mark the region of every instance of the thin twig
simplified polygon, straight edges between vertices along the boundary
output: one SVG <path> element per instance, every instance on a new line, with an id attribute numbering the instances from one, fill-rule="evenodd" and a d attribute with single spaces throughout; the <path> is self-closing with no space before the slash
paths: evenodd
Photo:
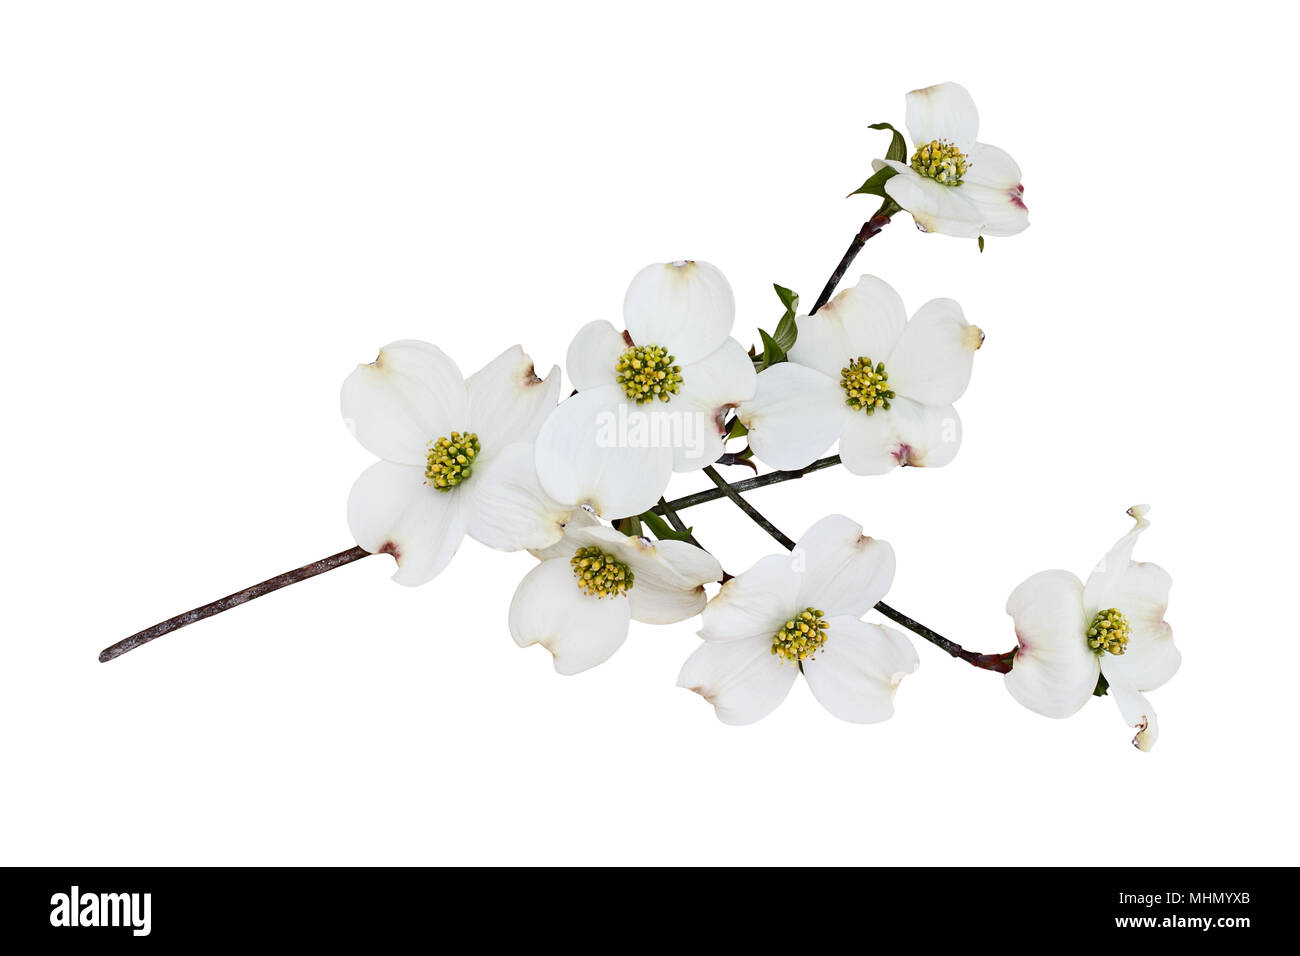
<path id="1" fill-rule="evenodd" d="M 891 220 L 893 213 L 898 211 L 898 207 L 890 200 L 885 200 L 875 214 L 865 223 L 856 235 L 809 313 L 814 314 L 829 301 L 839 283 L 866 242 L 880 232 Z"/>
<path id="2" fill-rule="evenodd" d="M 840 457 L 836 455 L 815 461 L 811 464 L 801 469 L 790 471 L 779 471 L 729 484 L 728 487 L 738 492 L 742 492 L 797 479 L 816 471 L 831 467 L 840 463 Z M 665 507 L 679 511 L 728 496 L 720 486 L 654 506 L 651 510 L 666 517 Z"/>
<path id="3" fill-rule="evenodd" d="M 794 548 L 795 542 L 782 532 L 751 505 L 730 485 L 721 476 L 712 466 L 707 466 L 703 470 L 725 495 L 770 535 L 790 551 Z"/>
<path id="4" fill-rule="evenodd" d="M 959 645 L 881 601 L 874 606 L 877 611 L 904 627 L 923 637 L 955 658 L 959 658 L 976 667 L 1001 673 L 1011 672 L 1014 652 L 982 654 L 966 650 Z"/>
<path id="5" fill-rule="evenodd" d="M 280 575 L 154 625 L 128 637 L 102 650 L 98 658 L 101 663 L 107 662 L 168 633 L 236 607 L 284 587 L 310 578 L 369 556 L 371 552 L 357 546 Z"/>

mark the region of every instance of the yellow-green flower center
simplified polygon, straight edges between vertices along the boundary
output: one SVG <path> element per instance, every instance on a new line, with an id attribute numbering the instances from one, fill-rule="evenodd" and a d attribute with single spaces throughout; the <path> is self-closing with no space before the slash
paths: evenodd
<path id="1" fill-rule="evenodd" d="M 877 408 L 890 409 L 890 400 L 896 397 L 894 391 L 888 387 L 888 377 L 883 362 L 874 365 L 869 357 L 864 356 L 852 360 L 848 366 L 841 371 L 841 384 L 846 394 L 846 404 L 853 408 L 865 411 L 868 415 L 873 414 Z"/>
<path id="2" fill-rule="evenodd" d="M 773 638 L 771 653 L 790 663 L 797 664 L 806 659 L 811 659 L 825 644 L 827 637 L 826 632 L 829 626 L 822 611 L 809 606 L 786 622 Z"/>
<path id="3" fill-rule="evenodd" d="M 967 156 L 951 143 L 944 140 L 934 140 L 920 146 L 913 155 L 910 165 L 919 174 L 947 186 L 956 186 L 961 184 L 969 165 Z"/>
<path id="4" fill-rule="evenodd" d="M 674 364 L 674 358 L 660 345 L 633 346 L 623 352 L 616 364 L 617 380 L 629 398 L 639 404 L 655 400 L 669 401 L 671 396 L 677 393 L 682 383 L 681 366 Z"/>
<path id="5" fill-rule="evenodd" d="M 1087 631 L 1087 639 L 1090 647 L 1098 654 L 1106 652 L 1116 655 L 1124 654 L 1131 635 L 1131 628 L 1125 616 L 1118 609 L 1113 608 L 1097 612 Z"/>
<path id="6" fill-rule="evenodd" d="M 571 562 L 579 588 L 595 598 L 624 595 L 633 587 L 634 575 L 629 566 L 596 546 L 587 546 L 576 551 Z"/>
<path id="7" fill-rule="evenodd" d="M 479 438 L 475 433 L 454 431 L 449 435 L 430 442 L 425 473 L 428 484 L 440 491 L 449 491 L 471 476 L 474 462 L 481 449 Z"/>

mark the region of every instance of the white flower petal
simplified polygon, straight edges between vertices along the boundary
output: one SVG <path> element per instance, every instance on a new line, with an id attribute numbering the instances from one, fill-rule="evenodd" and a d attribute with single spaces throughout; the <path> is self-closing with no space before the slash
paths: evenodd
<path id="1" fill-rule="evenodd" d="M 1123 655 L 1107 655 L 1107 666 L 1135 688 L 1142 691 L 1154 690 L 1169 680 L 1181 666 L 1181 654 L 1173 640 L 1172 628 L 1163 618 L 1168 602 L 1168 594 L 1171 583 L 1169 574 L 1157 565 L 1146 563 L 1133 563 L 1106 599 L 1114 602 L 1098 609 L 1114 607 L 1122 612 L 1131 626 L 1130 640 Z M 1088 593 L 1085 587 L 1085 609 L 1088 605 Z"/>
<path id="2" fill-rule="evenodd" d="M 476 462 L 473 473 L 458 489 L 463 501 L 463 511 L 468 533 L 482 544 L 503 551 L 544 548 L 559 542 L 572 508 L 555 501 L 544 492 L 536 475 L 533 444 L 518 441 L 490 455 L 486 453 Z"/>
<path id="3" fill-rule="evenodd" d="M 1028 212 L 1023 200 L 1023 187 L 992 189 L 988 187 L 968 183 L 961 186 L 964 196 L 978 211 L 982 224 L 980 232 L 985 236 L 1000 237 L 1015 235 L 1029 227 Z"/>
<path id="4" fill-rule="evenodd" d="M 843 419 L 840 441 L 840 454 L 844 465 L 851 473 L 860 475 L 883 474 L 898 465 L 918 467 L 940 467 L 952 461 L 960 447 L 962 436 L 961 420 L 952 406 L 938 408 L 924 405 L 900 396 L 892 400 L 890 410 L 878 409 L 871 415 L 850 409 Z"/>
<path id="5" fill-rule="evenodd" d="M 907 314 L 901 298 L 891 286 L 874 276 L 863 275 L 855 286 L 844 289 L 812 316 L 800 316 L 797 320 L 798 334 L 795 344 L 789 351 L 790 360 L 815 369 L 838 382 L 842 370 L 853 358 L 868 357 L 874 362 L 887 362 L 907 322 Z"/>
<path id="6" fill-rule="evenodd" d="M 1007 689 L 1018 702 L 1032 710 L 1050 717 L 1061 718 L 1073 714 L 1087 702 L 1097 685 L 1100 668 L 1097 656 L 1087 645 L 1082 602 L 1083 587 L 1076 576 L 1064 570 L 1048 570 L 1031 576 L 1013 591 L 1007 602 L 1007 612 L 1013 619 L 1019 644 L 1011 672 L 1004 677 Z"/>
<path id="7" fill-rule="evenodd" d="M 1136 729 L 1137 733 L 1133 739 L 1133 745 L 1143 752 L 1149 752 L 1155 744 L 1158 737 L 1158 725 L 1155 711 L 1144 696 L 1115 673 L 1112 680 L 1112 666 L 1114 662 L 1123 659 L 1107 654 L 1102 663 L 1102 670 L 1109 684 L 1108 695 L 1114 699 L 1125 722 Z"/>
<path id="8" fill-rule="evenodd" d="M 569 559 L 557 557 L 543 562 L 527 574 L 518 586 L 509 610 L 509 626 L 512 637 L 522 647 L 540 643 L 552 653 L 556 672 L 566 675 L 576 674 L 606 661 L 627 639 L 631 608 L 626 597 L 594 598 L 578 588 Z"/>
<path id="9" fill-rule="evenodd" d="M 721 581 L 724 572 L 716 557 L 703 549 L 685 542 L 668 539 L 654 543 L 661 558 L 676 575 L 692 586 L 702 585 Z"/>
<path id="10" fill-rule="evenodd" d="M 799 539 L 791 556 L 797 569 L 801 571 L 799 592 L 795 602 L 798 610 L 808 607 L 819 609 L 828 617 L 844 616 L 861 617 L 884 597 L 892 583 L 896 567 L 894 552 L 890 543 L 862 535 L 862 526 L 842 515 L 829 515 L 816 522 Z"/>
<path id="11" fill-rule="evenodd" d="M 344 382 L 341 395 L 341 409 L 344 420 L 364 447 L 380 458 L 408 465 L 424 465 L 428 443 L 455 430 L 467 430 L 469 421 L 469 400 L 464 380 L 454 361 L 433 345 L 416 341 L 398 341 L 385 346 L 372 364 L 358 366 Z"/>
<path id="12" fill-rule="evenodd" d="M 728 410 L 755 396 L 756 376 L 752 362 L 743 346 L 733 338 L 727 338 L 723 344 L 711 354 L 682 368 L 682 384 L 677 395 L 658 409 L 679 419 L 684 441 L 674 444 L 674 467 L 676 471 L 690 471 L 702 468 L 716 461 L 724 451 L 722 430 Z"/>
<path id="13" fill-rule="evenodd" d="M 572 557 L 576 547 L 572 542 L 571 536 L 580 530 L 593 527 L 603 527 L 598 519 L 582 508 L 575 508 L 570 514 L 565 524 L 564 535 L 559 541 L 545 548 L 535 549 L 529 549 L 532 554 L 540 560 L 546 560 L 554 557 L 563 556 L 567 559 Z"/>
<path id="14" fill-rule="evenodd" d="M 449 563 L 465 533 L 459 489 L 441 493 L 426 484 L 423 468 L 379 461 L 362 473 L 353 486 L 348 500 L 348 521 L 351 532 L 359 545 L 372 553 L 391 553 L 399 566 L 392 579 L 404 585 L 419 585 L 431 580 Z"/>
<path id="15" fill-rule="evenodd" d="M 734 296 L 730 285 L 720 270 L 706 262 L 681 261 L 648 266 L 634 277 L 625 296 L 624 307 L 625 324 L 636 345 L 660 345 L 674 355 L 677 363 L 684 365 L 700 360 L 718 349 L 730 334 L 735 316 Z"/>
<path id="16" fill-rule="evenodd" d="M 544 381 L 536 376 L 533 361 L 518 345 L 507 350 L 466 381 L 470 407 L 468 428 L 478 435 L 485 454 L 493 454 L 511 443 L 533 441 L 546 417 L 557 404 L 560 386 L 560 370 L 554 366 Z"/>
<path id="17" fill-rule="evenodd" d="M 966 321 L 960 305 L 954 300 L 944 298 L 931 300 L 921 307 L 906 326 L 886 366 L 889 386 L 898 394 L 930 406 L 949 405 L 961 396 L 969 384 L 975 351 L 983 344 L 982 330 Z"/>
<path id="18" fill-rule="evenodd" d="M 1095 566 L 1088 579 L 1085 590 L 1085 609 L 1094 614 L 1099 610 L 1115 606 L 1104 602 L 1126 591 L 1123 585 L 1127 574 L 1132 565 L 1132 553 L 1139 537 L 1151 524 L 1145 517 L 1149 509 L 1148 505 L 1134 505 L 1126 513 L 1134 519 L 1134 526 L 1119 539 Z"/>
<path id="19" fill-rule="evenodd" d="M 897 161 L 884 161 L 899 174 L 886 181 L 883 188 L 888 196 L 912 215 L 918 226 L 925 232 L 972 238 L 979 236 L 984 220 L 984 212 L 965 196 L 964 186 L 947 186 L 920 175 L 906 165 Z"/>
<path id="20" fill-rule="evenodd" d="M 804 467 L 825 453 L 840 435 L 843 416 L 848 412 L 844 393 L 838 381 L 812 368 L 790 361 L 771 366 L 757 376 L 757 387 L 753 399 L 742 404 L 737 412 L 739 419 L 749 429 L 748 441 L 759 459 L 775 469 L 792 470 Z"/>
<path id="21" fill-rule="evenodd" d="M 687 620 L 700 614 L 707 602 L 707 594 L 702 586 L 684 589 L 642 587 L 639 582 L 626 594 L 631 606 L 633 619 L 639 622 L 652 625 L 667 625 Z"/>
<path id="22" fill-rule="evenodd" d="M 979 116 L 974 100 L 965 88 L 956 83 L 947 82 L 913 91 L 906 95 L 906 124 L 915 148 L 938 139 L 955 144 L 963 153 L 969 153 L 977 138 L 979 126 Z"/>
<path id="23" fill-rule="evenodd" d="M 589 506 L 596 515 L 611 519 L 642 513 L 657 502 L 671 479 L 673 463 L 672 445 L 657 444 L 663 436 L 655 434 L 653 415 L 628 404 L 620 386 L 604 386 L 577 393 L 560 404 L 543 425 L 536 443 L 536 467 L 542 486 L 553 499 L 568 504 Z"/>
<path id="24" fill-rule="evenodd" d="M 971 184 L 998 189 L 1007 189 L 1020 186 L 1022 177 L 1020 167 L 1008 153 L 997 147 L 977 142 L 968 153 L 969 167 L 963 178 L 963 186 Z"/>
<path id="25" fill-rule="evenodd" d="M 698 693 L 714 706 L 717 718 L 725 724 L 740 725 L 753 723 L 769 714 L 785 699 L 798 673 L 798 669 L 771 653 L 771 636 L 745 640 L 702 644 L 686 661 L 678 677 L 678 685 Z"/>
<path id="26" fill-rule="evenodd" d="M 582 327 L 571 341 L 566 358 L 566 370 L 575 389 L 581 390 L 617 384 L 616 366 L 619 358 L 628 346 L 621 333 L 609 322 L 602 320 L 595 320 Z"/>
<path id="27" fill-rule="evenodd" d="M 791 555 L 780 554 L 765 556 L 743 573 L 727 581 L 704 609 L 700 637 L 709 642 L 728 642 L 752 638 L 765 640 L 769 646 L 776 633 L 791 614 L 804 608 L 796 606 L 800 587 L 800 575 Z"/>
<path id="28" fill-rule="evenodd" d="M 717 560 L 707 552 L 686 542 L 665 540 L 652 543 L 649 547 L 658 554 L 654 561 L 645 561 L 634 565 L 634 585 L 628 593 L 634 619 L 643 623 L 664 625 L 686 620 L 701 613 L 708 601 L 703 584 L 720 580 L 724 573 Z"/>
<path id="29" fill-rule="evenodd" d="M 894 629 L 865 623 L 852 617 L 833 617 L 828 619 L 826 644 L 814 657 L 803 662 L 803 672 L 814 695 L 826 710 L 840 719 L 857 723 L 874 723 L 886 720 L 894 713 L 893 699 L 896 688 L 905 676 L 919 668 L 919 659 L 913 646 L 904 635 Z"/>
<path id="30" fill-rule="evenodd" d="M 1145 517 L 1146 506 L 1134 506 L 1128 513 L 1135 518 L 1135 526 L 1117 542 L 1090 575 L 1084 589 L 1083 604 L 1086 619 L 1091 620 L 1099 611 L 1116 608 L 1126 617 L 1132 630 L 1124 655 L 1108 655 L 1107 664 L 1136 689 L 1144 691 L 1156 689 L 1174 675 L 1181 663 L 1181 655 L 1173 642 L 1172 628 L 1164 621 L 1172 580 L 1168 573 L 1158 565 L 1131 561 L 1131 556 L 1136 540 L 1149 524 Z"/>

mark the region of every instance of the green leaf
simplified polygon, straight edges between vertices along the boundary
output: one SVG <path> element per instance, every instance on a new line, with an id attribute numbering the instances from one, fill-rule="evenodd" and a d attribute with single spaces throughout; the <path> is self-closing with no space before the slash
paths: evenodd
<path id="1" fill-rule="evenodd" d="M 889 198 L 883 187 L 885 182 L 897 174 L 895 170 L 886 166 L 877 171 L 858 188 L 848 195 L 861 194 L 868 194 L 877 196 L 885 199 Z"/>
<path id="2" fill-rule="evenodd" d="M 773 338 L 783 352 L 788 352 L 796 342 L 798 333 L 796 316 L 799 300 L 798 294 L 775 283 L 774 288 L 786 310 L 784 314 L 778 323 Z"/>
<path id="3" fill-rule="evenodd" d="M 1107 695 L 1109 684 L 1104 674 L 1099 674 L 1098 682 L 1093 692 L 1093 695 L 1098 697 Z"/>
<path id="4" fill-rule="evenodd" d="M 789 289 L 774 283 L 773 287 L 787 311 L 792 313 L 796 311 L 798 306 L 799 298 L 798 294 Z"/>
<path id="5" fill-rule="evenodd" d="M 878 170 L 850 195 L 859 194 L 875 195 L 885 199 L 889 198 L 883 188 L 885 182 L 897 173 L 891 168 L 886 166 Z M 875 130 L 890 130 L 892 134 L 891 141 L 886 153 L 885 159 L 893 161 L 905 162 L 907 157 L 906 143 L 902 134 L 889 123 L 875 123 L 868 127 Z"/>
<path id="6" fill-rule="evenodd" d="M 794 345 L 797 339 L 798 331 L 794 313 L 788 311 L 779 322 L 774 333 L 773 337 L 784 352 L 788 352 Z"/>
<path id="7" fill-rule="evenodd" d="M 763 346 L 762 361 L 759 371 L 763 370 L 786 360 L 786 352 L 772 336 L 761 328 L 759 332 Z"/>
<path id="8" fill-rule="evenodd" d="M 647 511 L 638 517 L 648 527 L 658 540 L 671 540 L 684 541 L 689 539 L 692 529 L 688 527 L 685 531 L 678 531 L 670 526 L 663 518 L 651 511 Z"/>
<path id="9" fill-rule="evenodd" d="M 892 133 L 891 142 L 885 157 L 888 160 L 906 162 L 906 143 L 902 133 L 895 129 L 890 123 L 882 123 L 870 124 L 869 128 L 875 130 L 889 129 Z"/>
<path id="10" fill-rule="evenodd" d="M 981 234 L 978 238 L 978 245 L 979 251 L 981 254 L 984 250 L 985 243 L 984 238 Z"/>
<path id="11" fill-rule="evenodd" d="M 726 440 L 742 437 L 748 434 L 748 429 L 738 418 L 734 418 Z"/>

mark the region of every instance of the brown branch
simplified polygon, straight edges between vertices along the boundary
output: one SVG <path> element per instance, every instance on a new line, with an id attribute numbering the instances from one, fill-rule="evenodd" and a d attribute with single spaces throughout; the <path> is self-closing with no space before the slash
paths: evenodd
<path id="1" fill-rule="evenodd" d="M 236 607 L 284 587 L 310 578 L 369 556 L 371 553 L 358 546 L 282 574 L 200 607 L 190 610 L 138 632 L 104 649 L 99 655 L 100 663 L 107 662 L 168 633 Z"/>

